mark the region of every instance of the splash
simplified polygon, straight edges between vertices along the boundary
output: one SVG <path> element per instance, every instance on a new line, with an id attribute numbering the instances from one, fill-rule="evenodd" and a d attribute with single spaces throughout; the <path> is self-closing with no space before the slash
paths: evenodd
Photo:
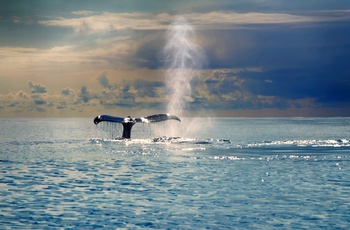
<path id="1" fill-rule="evenodd" d="M 174 23 L 170 25 L 167 34 L 167 42 L 164 51 L 167 68 L 166 76 L 167 88 L 169 96 L 169 100 L 167 110 L 170 114 L 175 114 L 181 117 L 184 115 L 184 112 L 192 98 L 191 81 L 198 75 L 205 56 L 202 48 L 197 45 L 194 30 L 185 18 L 179 17 Z"/>

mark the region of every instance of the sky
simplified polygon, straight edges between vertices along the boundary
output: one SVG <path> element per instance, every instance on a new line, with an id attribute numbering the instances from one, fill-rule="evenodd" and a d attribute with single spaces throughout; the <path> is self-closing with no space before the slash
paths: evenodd
<path id="1" fill-rule="evenodd" d="M 1 0 L 0 8 L 0 117 L 93 117 L 99 114 L 142 116 L 157 113 L 166 113 L 169 97 L 167 87 L 167 66 L 164 57 L 168 29 L 179 16 L 185 18 L 195 32 L 194 42 L 203 52 L 202 64 L 190 82 L 191 92 L 186 98 L 185 116 L 277 117 L 282 116 L 308 117 L 313 116 L 350 116 L 350 2 L 346 0 L 331 1 L 327 0 L 180 0 L 174 1 L 154 0 L 86 1 L 74 0 L 67 1 L 59 0 Z"/>

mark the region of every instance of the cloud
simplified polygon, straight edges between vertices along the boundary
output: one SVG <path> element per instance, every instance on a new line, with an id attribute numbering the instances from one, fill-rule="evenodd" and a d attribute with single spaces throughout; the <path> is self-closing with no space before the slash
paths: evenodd
<path id="1" fill-rule="evenodd" d="M 248 110 L 275 109 L 280 110 L 313 108 L 314 109 L 321 108 L 325 106 L 337 108 L 350 104 L 349 90 L 350 86 L 345 78 L 342 85 L 336 82 L 327 86 L 323 83 L 315 87 L 313 78 L 301 80 L 299 85 L 295 85 L 297 81 L 284 81 L 279 75 L 285 71 L 277 72 L 267 71 L 259 67 L 206 70 L 201 70 L 191 83 L 192 94 L 185 98 L 189 111 L 193 110 L 197 111 L 203 109 L 210 111 Z M 111 81 L 105 73 L 95 80 L 102 86 L 98 89 L 91 89 L 84 86 L 77 92 L 68 87 L 62 88 L 59 94 L 50 94 L 43 84 L 30 82 L 32 86 L 29 93 L 22 90 L 5 94 L 0 94 L 0 103 L 1 111 L 5 114 L 20 112 L 24 114 L 39 113 L 51 114 L 64 113 L 69 114 L 73 113 L 82 115 L 84 111 L 91 110 L 93 114 L 103 111 L 113 111 L 117 108 L 121 111 L 126 108 L 131 109 L 165 111 L 169 96 L 165 89 L 165 82 L 154 80 L 142 80 L 138 79 L 118 81 L 118 85 Z M 321 94 L 314 91 L 326 92 L 325 96 Z M 305 80 L 309 82 L 303 87 Z M 32 88 L 38 89 L 34 93 Z"/>
<path id="2" fill-rule="evenodd" d="M 0 95 L 1 101 L 1 103 L 4 108 L 7 107 L 21 107 L 27 104 L 31 99 L 30 95 L 27 93 L 21 90 L 20 90 L 16 92 L 9 92 L 6 94 L 2 94 Z"/>
<path id="3" fill-rule="evenodd" d="M 35 83 L 34 84 L 31 80 L 28 84 L 32 91 L 31 92 L 32 94 L 39 93 L 37 94 L 47 93 L 47 87 L 41 84 Z"/>
<path id="4" fill-rule="evenodd" d="M 81 89 L 79 96 L 81 100 L 85 103 L 89 102 L 90 100 L 90 99 L 94 98 L 94 97 L 91 91 L 88 90 L 86 86 L 82 86 Z"/>
<path id="5" fill-rule="evenodd" d="M 43 20 L 38 22 L 39 24 L 47 26 L 56 26 L 73 28 L 76 32 L 93 33 L 100 33 L 125 30 L 163 30 L 167 29 L 168 25 L 172 23 L 177 16 L 167 13 L 161 13 L 157 14 L 151 13 L 113 13 L 109 12 L 97 13 L 91 16 L 92 12 L 86 13 L 82 13 L 74 14 L 82 17 L 66 18 L 62 17 L 50 20 Z M 212 12 L 196 13 L 189 13 L 181 15 L 190 21 L 193 26 L 200 29 L 224 29 L 233 28 L 239 25 L 260 24 L 275 24 L 298 23 L 322 22 L 326 21 L 349 20 L 350 18 L 349 12 L 343 11 L 344 15 L 338 16 L 337 12 L 327 12 L 326 16 L 324 12 L 313 12 L 309 15 L 294 14 L 288 13 L 271 13 L 257 12 L 241 13 L 229 11 L 210 11 Z"/>
<path id="6" fill-rule="evenodd" d="M 85 11 L 81 10 L 79 11 L 73 11 L 72 14 L 77 15 L 81 15 L 85 16 L 88 15 L 92 15 L 96 13 L 93 11 Z"/>
<path id="7" fill-rule="evenodd" d="M 111 108 L 120 106 L 127 107 L 152 108 L 157 107 L 161 107 L 164 103 L 164 90 L 165 86 L 164 82 L 158 81 L 148 81 L 139 79 L 129 80 L 124 80 L 116 84 L 110 82 L 106 74 L 103 74 L 97 79 L 104 88 L 100 91 L 94 93 L 94 98 L 99 101 L 101 105 L 107 108 Z"/>
<path id="8" fill-rule="evenodd" d="M 46 101 L 44 100 L 36 100 L 34 101 L 35 105 L 45 105 L 46 103 Z"/>
<path id="9" fill-rule="evenodd" d="M 193 105 L 204 105 L 215 109 L 253 109 L 274 108 L 278 109 L 297 108 L 338 108 L 350 106 L 350 82 L 347 77 L 350 73 L 346 68 L 344 64 L 338 63 L 328 66 L 318 67 L 309 66 L 302 68 L 297 68 L 265 70 L 260 68 L 234 69 L 216 69 L 204 79 L 195 85 L 194 84 Z"/>
<path id="10" fill-rule="evenodd" d="M 65 110 L 66 112 L 72 110 L 76 110 L 77 108 L 81 108 L 82 104 L 76 95 L 73 89 L 67 88 L 62 89 L 61 94 L 49 94 L 47 88 L 42 84 L 38 83 L 34 83 L 31 81 L 29 82 L 30 88 L 28 92 L 22 90 L 10 92 L 6 94 L 0 94 L 0 105 L 3 109 L 3 115 L 12 116 L 17 116 L 21 114 L 25 116 L 36 116 L 43 113 L 53 115 L 59 110 Z"/>
<path id="11" fill-rule="evenodd" d="M 199 77 L 192 80 L 192 94 L 185 98 L 192 109 L 197 108 L 228 110 L 271 108 L 282 109 L 296 107 L 349 106 L 350 100 L 350 91 L 348 63 L 349 58 L 348 23 L 350 12 L 346 10 L 334 11 L 278 11 L 281 13 L 258 12 L 206 11 L 202 13 L 185 13 L 184 15 L 199 35 L 195 42 L 205 50 L 208 58 L 208 64 Z M 3 111 L 19 109 L 26 111 L 39 111 L 49 113 L 74 110 L 79 111 L 122 108 L 127 107 L 164 109 L 168 99 L 164 80 L 165 72 L 164 57 L 160 56 L 167 39 L 165 32 L 176 17 L 175 13 L 120 13 L 84 11 L 77 10 L 65 17 L 39 21 L 39 30 L 54 31 L 64 31 L 63 39 L 53 39 L 43 48 L 30 48 L 31 44 L 23 43 L 23 47 L 7 46 L 0 47 L 1 59 L 1 80 L 7 83 L 11 88 L 6 89 L 9 93 L 0 94 L 0 106 Z M 25 84 L 30 79 L 28 90 L 20 90 L 23 85 L 12 83 L 21 78 Z M 21 24 L 20 20 L 16 18 L 16 25 Z M 47 36 L 43 36 L 43 41 L 47 42 Z"/>
<path id="12" fill-rule="evenodd" d="M 116 13 L 104 12 L 104 13 L 92 15 L 90 16 L 70 18 L 58 18 L 53 20 L 39 21 L 39 25 L 40 24 L 47 26 L 57 26 L 68 27 L 72 28 L 77 32 L 98 33 L 115 31 L 120 30 L 128 30 L 132 29 L 137 30 L 152 30 L 165 29 L 166 25 L 169 21 L 168 14 L 162 14 L 156 15 L 145 13 Z"/>
<path id="13" fill-rule="evenodd" d="M 47 75 L 49 79 L 53 72 L 60 72 L 64 78 L 77 70 L 86 72 L 97 69 L 128 69 L 133 68 L 143 61 L 138 60 L 134 55 L 138 45 L 143 43 L 142 39 L 139 41 L 127 36 L 116 36 L 118 37 L 108 38 L 100 37 L 93 39 L 86 38 L 73 45 L 55 46 L 51 48 L 45 49 L 21 47 L 0 47 L 1 57 L 0 67 L 3 76 L 17 74 L 20 76 L 36 73 L 35 75 Z M 33 79 L 34 74 L 30 76 Z"/>
<path id="14" fill-rule="evenodd" d="M 100 75 L 97 79 L 102 86 L 109 89 L 113 88 L 113 84 L 112 86 L 109 82 L 109 80 L 106 74 L 104 73 Z"/>
<path id="15" fill-rule="evenodd" d="M 332 40 L 333 34 L 339 34 L 341 29 L 346 34 L 349 28 L 338 23 L 339 31 L 327 31 L 330 27 L 294 27 L 290 24 L 285 24 L 282 28 L 279 23 L 295 22 L 297 21 L 310 22 L 326 20 L 336 20 L 350 13 L 342 12 L 339 17 L 322 16 L 313 16 L 314 12 L 309 16 L 286 14 L 256 13 L 241 13 L 215 11 L 211 12 L 187 14 L 188 20 L 195 29 L 198 34 L 196 42 L 207 52 L 209 68 L 233 68 L 241 66 L 270 66 L 301 65 L 296 62 L 306 62 L 316 57 L 331 57 L 328 52 L 336 52 L 340 48 L 324 50 L 324 55 L 320 51 L 330 39 L 332 45 L 347 43 L 344 41 Z M 131 13 L 127 16 L 118 13 L 100 14 L 95 13 L 95 15 L 77 14 L 70 20 L 82 20 L 94 16 L 99 16 L 104 23 L 128 24 L 129 22 L 122 23 L 116 19 L 106 20 L 110 17 L 129 17 L 142 21 L 144 16 L 149 19 L 149 23 L 159 30 L 149 31 L 153 28 L 147 26 L 143 29 L 137 29 L 133 31 L 117 31 L 113 29 L 112 33 L 82 34 L 68 35 L 78 40 L 72 40 L 70 44 L 44 49 L 20 47 L 0 47 L 2 58 L 0 68 L 5 75 L 9 75 L 16 67 L 16 71 L 36 72 L 40 75 L 47 75 L 49 71 L 62 71 L 62 75 L 70 75 L 72 70 L 96 71 L 96 69 L 108 72 L 112 69 L 129 69 L 142 68 L 153 69 L 164 68 L 164 57 L 161 56 L 163 47 L 166 43 L 165 31 L 176 16 L 165 13 L 161 14 L 143 13 Z M 87 24 L 93 33 L 96 28 L 93 20 Z M 241 23 L 249 23 L 250 29 L 244 29 L 246 25 Z M 61 18 L 62 22 L 70 18 Z M 132 25 L 127 28 L 134 29 Z M 57 26 L 62 25 L 58 21 Z"/>
<path id="16" fill-rule="evenodd" d="M 282 92 L 287 91 L 285 87 L 281 85 L 274 85 L 280 93 L 270 94 L 271 90 L 267 90 L 265 89 L 275 83 L 271 80 L 267 81 L 264 80 L 268 73 L 258 67 L 254 68 L 217 69 L 206 75 L 201 74 L 202 78 L 197 79 L 192 85 L 192 100 L 188 101 L 188 102 L 192 108 L 206 108 L 214 110 L 232 110 L 251 109 L 255 110 L 269 108 L 280 109 L 284 110 L 290 108 L 316 108 L 322 105 L 318 102 L 309 93 L 298 97 L 288 96 L 288 92 Z M 296 89 L 291 89 L 289 92 L 294 90 Z M 286 83 L 287 88 L 288 83 Z"/>
<path id="17" fill-rule="evenodd" d="M 61 91 L 61 95 L 63 95 L 69 97 L 75 97 L 76 94 L 74 90 L 69 88 L 63 88 Z"/>

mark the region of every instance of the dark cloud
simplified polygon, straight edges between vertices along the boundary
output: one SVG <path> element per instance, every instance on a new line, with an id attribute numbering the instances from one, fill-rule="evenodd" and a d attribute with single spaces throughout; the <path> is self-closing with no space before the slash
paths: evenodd
<path id="1" fill-rule="evenodd" d="M 224 73 L 217 73 L 204 81 L 206 93 L 202 96 L 204 92 L 198 92 L 193 95 L 198 99 L 193 102 L 198 106 L 200 102 L 213 108 L 251 109 L 270 108 L 285 109 L 291 106 L 300 108 L 305 107 L 327 107 L 336 108 L 350 106 L 350 83 L 348 79 L 349 71 L 344 70 L 336 71 L 331 71 L 334 75 L 327 73 L 314 70 L 315 75 L 304 69 L 279 69 L 270 71 L 254 72 Z M 203 83 L 201 82 L 196 84 L 198 88 Z M 209 98 L 216 99 L 210 103 Z"/>
<path id="2" fill-rule="evenodd" d="M 46 101 L 42 100 L 36 100 L 34 101 L 35 105 L 45 105 L 46 103 Z"/>
<path id="3" fill-rule="evenodd" d="M 210 93 L 215 95 L 226 94 L 231 90 L 241 92 L 246 94 L 274 98 L 273 104 L 258 102 L 250 103 L 254 98 L 239 105 L 238 100 L 233 100 L 226 106 L 233 105 L 247 107 L 272 107 L 284 109 L 291 101 L 312 99 L 317 106 L 332 107 L 339 107 L 350 106 L 350 87 L 348 61 L 350 57 L 350 41 L 346 38 L 350 37 L 350 25 L 345 23 L 318 23 L 306 25 L 286 25 L 282 28 L 277 26 L 253 26 L 248 30 L 244 29 L 225 31 L 208 31 L 203 34 L 209 42 L 204 43 L 211 69 L 226 68 L 234 68 L 248 66 L 259 66 L 264 71 L 256 72 L 241 72 L 234 75 L 245 82 L 237 88 L 232 80 L 232 74 L 226 74 L 221 80 L 214 76 L 206 81 Z"/>
<path id="4" fill-rule="evenodd" d="M 332 104 L 346 103 L 350 102 L 350 80 L 349 82 L 350 71 L 345 68 L 346 64 L 339 62 L 333 66 L 331 65 L 313 67 L 311 70 L 307 67 L 299 69 L 279 69 L 267 71 L 260 73 L 250 73 L 241 75 L 242 78 L 246 79 L 246 89 L 255 94 L 270 96 L 275 96 L 291 100 L 307 98 L 314 98 L 316 102 L 321 105 L 328 106 Z"/>
<path id="5" fill-rule="evenodd" d="M 92 92 L 88 90 L 86 86 L 82 86 L 80 92 L 79 97 L 84 103 L 88 103 L 90 100 L 91 99 L 94 97 L 92 93 L 90 93 Z"/>
<path id="6" fill-rule="evenodd" d="M 349 6 L 349 2 L 346 0 L 340 0 L 332 2 L 332 4 L 327 0 L 317 0 L 301 1 L 279 0 L 270 0 L 266 1 L 256 0 L 238 0 L 234 1 L 230 0 L 210 1 L 206 1 L 198 0 L 197 4 L 191 4 L 191 10 L 206 11 L 210 11 L 214 8 L 223 11 L 228 11 L 230 10 L 240 12 L 270 12 L 275 11 L 279 12 L 294 11 L 300 12 L 300 11 L 323 10 L 332 10 L 347 9 Z M 189 7 L 183 2 L 182 2 L 184 9 L 181 10 L 184 11 Z"/>
<path id="7" fill-rule="evenodd" d="M 164 98 L 163 93 L 164 87 L 164 82 L 158 81 L 148 81 L 140 79 L 119 82 L 118 84 L 112 83 L 110 81 L 106 75 L 102 75 L 97 79 L 102 86 L 109 86 L 104 88 L 98 92 L 94 92 L 90 91 L 86 88 L 82 89 L 80 97 L 87 102 L 91 99 L 95 99 L 99 101 L 100 105 L 101 105 L 107 108 L 121 107 L 125 107 L 132 108 L 130 107 L 145 108 L 157 108 L 164 107 L 164 103 L 162 102 Z"/>
<path id="8" fill-rule="evenodd" d="M 130 60 L 137 66 L 141 68 L 155 69 L 164 67 L 164 57 L 162 56 L 163 48 L 166 42 L 166 39 L 164 35 L 164 31 L 153 31 L 149 32 L 145 31 L 138 31 L 134 32 L 134 36 L 139 40 L 137 47 L 133 56 Z"/>
<path id="9" fill-rule="evenodd" d="M 161 96 L 158 92 L 157 89 L 160 88 L 164 88 L 165 86 L 164 82 L 158 81 L 149 81 L 141 80 L 137 80 L 133 82 L 133 85 L 135 89 L 137 92 L 137 96 L 140 97 L 153 97 L 153 98 Z"/>
<path id="10" fill-rule="evenodd" d="M 67 88 L 65 88 L 61 90 L 61 95 L 68 96 L 68 97 L 72 97 L 73 96 L 74 98 L 75 94 L 75 91 L 73 89 Z"/>
<path id="11" fill-rule="evenodd" d="M 193 93 L 192 94 L 193 100 L 189 102 L 191 109 L 196 109 L 203 108 L 216 110 L 217 109 L 221 110 L 260 109 L 272 108 L 284 110 L 290 107 L 317 107 L 318 105 L 314 100 L 303 96 L 301 97 L 295 97 L 295 92 L 291 90 L 291 96 L 287 97 L 283 89 L 270 88 L 266 90 L 274 82 L 263 77 L 265 73 L 257 69 L 251 68 L 253 69 L 226 69 L 216 70 L 204 79 L 197 79 L 196 84 L 192 84 Z M 271 95 L 271 89 L 274 89 L 276 93 Z"/>
<path id="12" fill-rule="evenodd" d="M 67 108 L 67 102 L 65 101 L 60 101 L 58 105 L 57 104 L 56 109 L 61 110 L 63 110 Z"/>
<path id="13" fill-rule="evenodd" d="M 253 93 L 258 95 L 271 96 L 276 96 L 288 99 L 297 99 L 314 96 L 314 92 L 310 92 L 309 89 L 315 87 L 315 84 L 319 85 L 319 82 L 315 82 L 315 77 L 310 75 L 302 70 L 296 69 L 278 69 L 276 70 L 266 71 L 259 73 L 243 73 L 239 76 L 245 80 L 245 89 Z"/>
<path id="14" fill-rule="evenodd" d="M 176 67 L 176 60 L 186 63 L 186 67 L 196 68 L 198 69 L 206 66 L 207 62 L 205 52 L 200 45 L 195 42 L 198 34 L 192 31 L 187 32 L 185 40 L 178 36 L 177 40 L 171 37 L 171 31 L 138 31 L 133 33 L 134 36 L 138 41 L 137 47 L 133 56 L 129 60 L 138 67 L 151 69 L 166 68 L 172 68 Z M 179 60 L 179 55 L 183 50 L 181 49 L 186 49 L 183 56 L 183 60 Z M 185 31 L 179 31 L 180 34 Z"/>
<path id="15" fill-rule="evenodd" d="M 46 109 L 42 107 L 37 107 L 34 109 L 38 112 L 42 113 L 46 112 Z"/>
<path id="16" fill-rule="evenodd" d="M 246 28 L 230 30 L 219 30 L 202 32 L 203 41 L 203 45 L 209 60 L 209 68 L 230 68 L 252 66 L 261 66 L 265 69 L 305 67 L 323 65 L 336 58 L 349 50 L 350 44 L 347 38 L 350 34 L 350 27 L 348 23 L 327 23 L 312 23 L 300 25 L 294 24 L 279 26 L 281 25 L 250 25 Z"/>
<path id="17" fill-rule="evenodd" d="M 100 75 L 97 79 L 102 86 L 109 89 L 113 88 L 113 84 L 112 86 L 109 82 L 109 80 L 106 74 L 104 73 Z"/>
<path id="18" fill-rule="evenodd" d="M 31 92 L 32 94 L 36 93 L 40 94 L 47 93 L 47 87 L 43 85 L 38 83 L 34 83 L 31 81 L 27 83 L 29 84 L 29 86 L 32 91 Z"/>

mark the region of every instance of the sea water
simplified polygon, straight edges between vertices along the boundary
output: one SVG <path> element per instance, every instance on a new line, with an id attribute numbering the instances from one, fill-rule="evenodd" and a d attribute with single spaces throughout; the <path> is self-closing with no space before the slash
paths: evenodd
<path id="1" fill-rule="evenodd" d="M 95 228 L 118 229 L 152 228 L 161 229 L 350 229 L 350 118 L 210 118 L 184 119 L 181 123 L 184 129 L 183 135 L 178 137 L 168 137 L 166 131 L 169 123 L 159 124 L 156 131 L 149 125 L 135 124 L 131 140 L 120 140 L 121 128 L 115 125 L 94 126 L 92 119 L 80 118 L 64 119 L 0 119 L 0 229 L 44 229 L 67 228 L 88 229 Z M 201 125 L 189 129 L 193 123 Z"/>

